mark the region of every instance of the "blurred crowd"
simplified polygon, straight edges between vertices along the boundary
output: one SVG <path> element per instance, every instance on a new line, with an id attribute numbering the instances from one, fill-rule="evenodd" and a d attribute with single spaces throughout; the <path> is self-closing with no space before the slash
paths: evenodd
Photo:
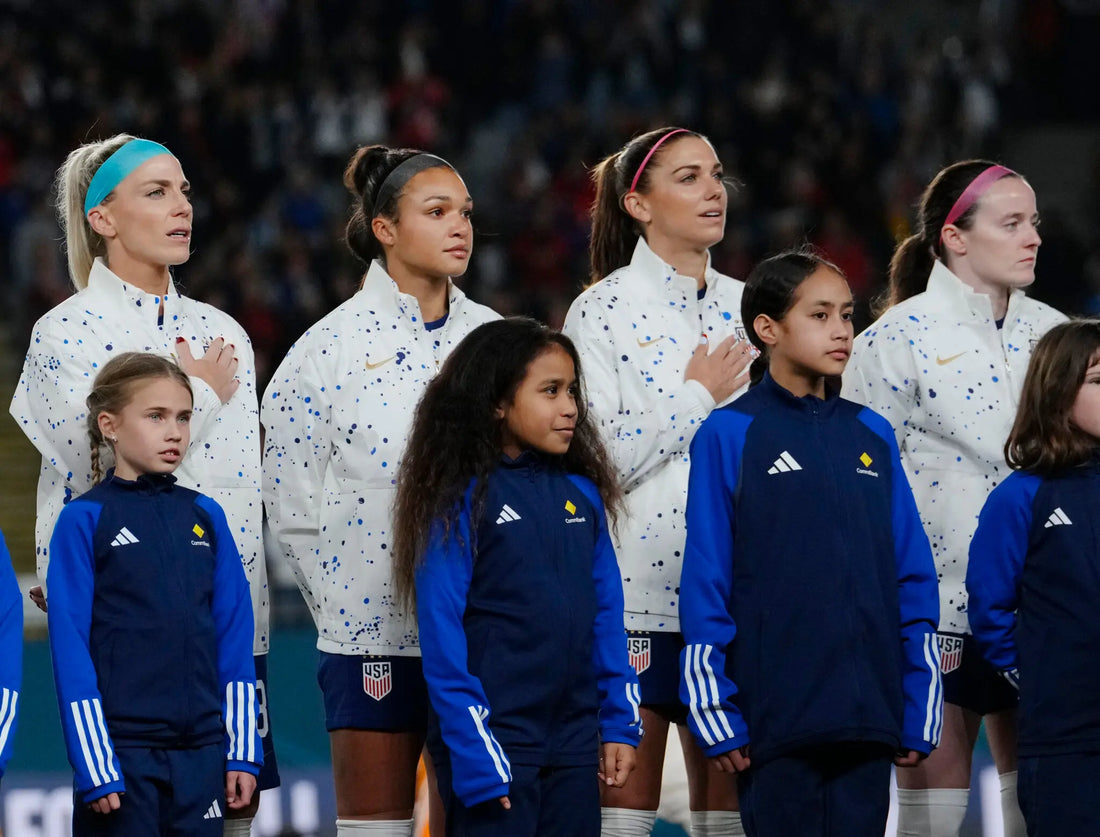
<path id="1" fill-rule="evenodd" d="M 474 195 L 477 241 L 465 288 L 475 298 L 505 313 L 529 313 L 556 325 L 587 277 L 588 168 L 639 131 L 665 124 L 685 124 L 710 136 L 733 182 L 727 235 L 713 255 L 718 269 L 741 278 L 764 253 L 809 241 L 841 266 L 864 304 L 881 289 L 895 237 L 906 234 L 922 187 L 941 165 L 961 157 L 1003 154 L 1005 136 L 1041 121 L 1095 120 L 1099 87 L 1081 91 L 1077 74 L 1094 67 L 1100 4 L 1086 0 L 982 0 L 948 20 L 937 12 L 950 4 L 743 0 L 141 0 L 78 4 L 54 0 L 0 0 L 0 312 L 21 344 L 35 318 L 71 293 L 51 201 L 52 175 L 71 148 L 124 130 L 166 143 L 180 159 L 193 186 L 196 214 L 193 258 L 175 271 L 181 288 L 232 313 L 253 337 L 262 381 L 301 331 L 353 292 L 363 271 L 341 242 L 350 200 L 341 183 L 343 166 L 357 145 L 379 142 L 425 148 L 453 161 Z M 1100 250 L 1048 213 L 1037 295 L 1070 311 L 1094 309 L 1100 288 Z M 1097 160 L 1081 160 L 1082 182 L 1097 185 Z"/>

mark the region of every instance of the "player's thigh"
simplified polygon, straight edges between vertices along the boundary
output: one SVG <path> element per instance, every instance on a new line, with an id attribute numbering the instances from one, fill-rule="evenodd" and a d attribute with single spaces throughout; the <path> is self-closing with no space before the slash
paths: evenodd
<path id="1" fill-rule="evenodd" d="M 739 811 L 736 774 L 720 772 L 705 755 L 697 740 L 686 725 L 680 725 L 678 728 L 688 780 L 689 796 L 689 806 L 692 811 Z"/>
<path id="2" fill-rule="evenodd" d="M 640 711 L 644 733 L 636 752 L 635 767 L 624 787 L 618 788 L 601 785 L 601 807 L 652 811 L 657 809 L 660 801 L 661 787 L 666 745 L 670 722 L 665 716 L 652 708 L 643 706 Z"/>
<path id="3" fill-rule="evenodd" d="M 898 787 L 909 789 L 947 788 L 969 788 L 973 752 L 981 722 L 981 716 L 954 704 L 944 703 L 944 718 L 940 744 L 927 758 L 914 767 L 900 768 L 896 771 Z"/>
<path id="4" fill-rule="evenodd" d="M 1017 770 L 1017 709 L 1010 709 L 989 714 L 984 717 L 987 738 L 998 773 L 1005 773 Z"/>
<path id="5" fill-rule="evenodd" d="M 338 729 L 330 732 L 338 818 L 408 819 L 412 817 L 415 800 L 416 771 L 424 741 L 423 734 L 418 731 L 393 732 L 372 730 Z"/>

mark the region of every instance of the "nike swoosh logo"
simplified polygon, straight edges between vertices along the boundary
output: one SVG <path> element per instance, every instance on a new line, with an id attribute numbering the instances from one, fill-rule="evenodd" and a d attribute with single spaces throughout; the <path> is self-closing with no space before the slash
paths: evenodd
<path id="1" fill-rule="evenodd" d="M 964 351 L 952 356 L 946 358 L 942 358 L 937 356 L 936 361 L 938 365 L 942 366 L 947 364 L 966 354 L 968 350 L 964 350 Z"/>
<path id="2" fill-rule="evenodd" d="M 664 339 L 664 335 L 663 335 L 656 338 L 644 341 L 640 339 L 637 339 L 637 343 L 639 347 L 645 347 L 656 343 Z"/>
<path id="3" fill-rule="evenodd" d="M 380 367 L 394 359 L 394 356 L 390 356 L 376 363 L 372 363 L 368 360 L 365 365 L 368 370 L 372 370 Z"/>

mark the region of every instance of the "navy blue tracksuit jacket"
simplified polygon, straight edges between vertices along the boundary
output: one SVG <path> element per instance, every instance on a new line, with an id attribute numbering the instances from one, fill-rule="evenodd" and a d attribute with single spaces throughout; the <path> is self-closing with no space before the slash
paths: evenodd
<path id="1" fill-rule="evenodd" d="M 455 532 L 445 539 L 435 537 L 415 579 L 423 667 L 437 727 L 450 760 L 454 791 L 466 807 L 508 794 L 512 763 L 542 766 L 596 765 L 600 741 L 638 745 L 641 736 L 638 683 L 627 653 L 621 580 L 598 491 L 590 481 L 558 470 L 544 457 L 529 452 L 514 461 L 505 458 L 489 478 L 481 520 L 471 521 L 472 486 L 466 494 Z"/>
<path id="2" fill-rule="evenodd" d="M 1013 473 L 992 491 L 983 509 L 971 545 L 966 583 L 972 632 L 985 658 L 1020 689 L 1018 752 L 1023 757 L 1100 752 L 1100 530 L 1100 459 L 1095 458 L 1087 465 L 1048 479 L 1023 471 Z"/>
<path id="3" fill-rule="evenodd" d="M 681 695 L 689 710 L 689 724 L 709 757 L 751 743 L 755 763 L 809 746 L 848 741 L 868 741 L 927 753 L 937 744 L 942 720 L 942 696 L 935 631 L 938 619 L 938 586 L 930 550 L 900 459 L 893 431 L 878 413 L 837 396 L 797 398 L 769 376 L 729 406 L 712 412 L 693 440 L 687 509 L 687 535 L 680 594 L 680 618 L 685 641 Z"/>
<path id="4" fill-rule="evenodd" d="M 223 511 L 211 498 L 177 485 L 172 475 L 144 475 L 133 481 L 116 478 L 111 470 L 103 482 L 64 506 L 53 533 L 48 574 L 50 643 L 64 735 L 78 790 L 86 803 L 126 788 L 115 747 L 190 748 L 224 742 L 228 769 L 257 773 L 264 757 L 257 729 L 256 685 L 252 652 L 253 622 L 249 587 Z"/>

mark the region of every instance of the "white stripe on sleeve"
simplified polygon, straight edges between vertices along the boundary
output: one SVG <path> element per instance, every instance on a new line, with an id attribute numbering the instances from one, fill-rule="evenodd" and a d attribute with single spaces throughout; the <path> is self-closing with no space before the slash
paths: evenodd
<path id="1" fill-rule="evenodd" d="M 92 702 L 92 708 L 95 715 L 98 726 L 99 735 L 103 748 L 106 761 L 106 769 L 105 773 L 109 774 L 109 778 L 114 781 L 119 781 L 121 778 L 114 766 L 114 755 L 109 735 L 106 728 L 100 700 L 95 698 Z"/>
<path id="2" fill-rule="evenodd" d="M 469 706 L 468 709 L 474 721 L 477 730 L 493 762 L 498 774 L 503 782 L 511 782 L 510 765 L 499 744 L 484 724 L 484 720 L 488 715 L 488 711 L 482 706 Z"/>
<path id="3" fill-rule="evenodd" d="M 0 751 L 2 753 L 7 742 L 14 719 L 16 717 L 19 692 L 4 687 L 3 692 L 2 702 L 0 702 Z"/>
<path id="4" fill-rule="evenodd" d="M 231 682 L 226 685 L 226 712 L 225 725 L 229 740 L 227 751 L 227 757 L 232 760 L 236 760 L 237 737 L 236 732 L 236 709 L 234 695 L 234 683 Z"/>
<path id="5" fill-rule="evenodd" d="M 90 746 L 84 725 L 79 701 L 70 702 L 70 707 L 76 731 L 84 758 L 86 767 L 94 786 L 99 786 L 105 783 L 97 769 L 95 761 L 92 756 Z"/>
<path id="6" fill-rule="evenodd" d="M 684 656 L 684 678 L 689 694 L 689 707 L 692 715 L 695 719 L 697 727 L 708 747 L 718 743 L 708 721 L 703 716 L 700 711 L 701 707 L 701 700 L 699 691 L 696 684 L 695 676 L 699 645 L 688 646 L 688 652 Z"/>

